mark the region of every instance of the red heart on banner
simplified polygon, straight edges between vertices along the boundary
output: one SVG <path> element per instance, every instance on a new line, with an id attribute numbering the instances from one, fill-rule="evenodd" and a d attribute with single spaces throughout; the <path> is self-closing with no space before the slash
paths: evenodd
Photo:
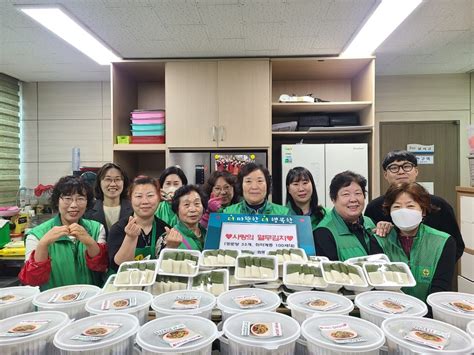
<path id="1" fill-rule="evenodd" d="M 233 234 L 225 234 L 225 236 L 227 239 L 231 239 L 233 236 Z"/>
<path id="2" fill-rule="evenodd" d="M 294 237 L 292 236 L 287 236 L 287 240 L 292 241 Z"/>

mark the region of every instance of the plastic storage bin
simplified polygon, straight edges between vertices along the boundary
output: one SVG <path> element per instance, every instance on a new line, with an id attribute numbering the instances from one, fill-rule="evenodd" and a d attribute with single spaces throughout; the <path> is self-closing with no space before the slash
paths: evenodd
<path id="1" fill-rule="evenodd" d="M 0 354 L 30 355 L 32 354 L 37 355 L 42 354 L 55 355 L 60 353 L 53 345 L 53 339 L 56 332 L 64 327 L 71 321 L 66 313 L 54 311 L 45 311 L 43 312 L 35 312 L 14 316 L 0 321 L 0 333 L 5 333 L 23 321 L 41 321 L 48 320 L 49 323 L 30 335 L 18 337 L 0 337 Z"/>
<path id="2" fill-rule="evenodd" d="M 388 318 L 399 316 L 403 316 L 422 317 L 427 314 L 428 310 L 426 304 L 420 300 L 412 296 L 397 292 L 383 291 L 369 291 L 356 296 L 354 303 L 359 307 L 361 318 L 369 321 L 380 327 L 383 321 Z M 410 307 L 399 313 L 388 313 L 370 306 L 378 302 L 382 302 L 388 299 L 395 299 Z"/>
<path id="3" fill-rule="evenodd" d="M 33 303 L 37 307 L 39 311 L 48 310 L 52 310 L 64 312 L 72 319 L 80 319 L 89 315 L 85 309 L 85 305 L 88 300 L 98 294 L 101 290 L 99 287 L 90 285 L 72 285 L 70 286 L 66 286 L 54 288 L 40 293 L 34 296 Z M 58 303 L 49 302 L 51 298 L 54 294 L 59 294 L 63 296 L 66 296 L 81 292 L 85 292 L 85 296 L 81 300 Z"/>
<path id="4" fill-rule="evenodd" d="M 61 350 L 61 355 L 70 354 L 93 355 L 124 354 L 132 354 L 134 347 L 134 339 L 139 327 L 138 318 L 129 314 L 109 313 L 89 317 L 73 322 L 67 327 L 57 332 L 54 338 L 54 345 Z M 122 325 L 117 331 L 97 341 L 89 342 L 72 339 L 74 336 L 81 335 L 83 331 L 90 327 L 101 324 L 102 323 L 117 323 Z"/>
<path id="5" fill-rule="evenodd" d="M 381 327 L 386 336 L 390 355 L 394 353 L 403 355 L 422 354 L 471 354 L 473 345 L 472 338 L 465 332 L 454 326 L 437 320 L 423 318 L 402 316 L 389 318 L 383 322 Z M 443 350 L 439 350 L 426 346 L 417 344 L 403 338 L 412 328 L 417 326 L 424 327 L 450 333 L 449 341 L 447 345 Z"/>
<path id="6" fill-rule="evenodd" d="M 466 313 L 452 309 L 446 305 L 447 303 L 465 300 L 469 301 L 473 306 L 474 302 L 474 294 L 454 292 L 439 292 L 428 295 L 427 302 L 432 308 L 433 318 L 453 325 L 463 330 L 466 330 L 467 324 L 474 319 L 474 312 Z"/>
<path id="7" fill-rule="evenodd" d="M 222 321 L 224 321 L 231 316 L 238 313 L 243 313 L 261 311 L 275 311 L 281 303 L 281 300 L 278 294 L 267 290 L 255 288 L 237 288 L 239 289 L 234 289 L 221 294 L 217 299 L 217 307 L 222 311 Z M 241 308 L 234 300 L 235 298 L 245 296 L 251 296 L 255 294 L 263 303 L 252 308 Z"/>
<path id="8" fill-rule="evenodd" d="M 300 326 L 298 322 L 290 317 L 276 312 L 255 311 L 243 313 L 233 315 L 225 321 L 223 327 L 224 333 L 229 342 L 229 353 L 243 355 L 293 355 L 295 351 L 295 345 L 296 341 L 300 336 Z M 242 327 L 243 321 L 248 321 L 253 323 L 260 322 L 266 323 L 275 322 L 280 323 L 282 331 L 282 336 L 278 337 L 272 337 L 242 336 Z"/>
<path id="9" fill-rule="evenodd" d="M 137 335 L 136 340 L 137 344 L 142 348 L 142 355 L 161 354 L 173 354 L 178 355 L 182 354 L 197 355 L 207 355 L 211 354 L 212 346 L 213 341 L 220 336 L 216 325 L 211 321 L 202 317 L 175 315 L 165 317 L 151 321 L 141 327 Z M 179 325 L 183 324 L 190 329 L 202 336 L 201 338 L 181 346 L 177 348 L 173 348 L 160 337 L 155 334 L 156 331 Z"/>
<path id="10" fill-rule="evenodd" d="M 34 311 L 34 306 L 32 302 L 34 296 L 40 293 L 39 287 L 23 286 L 16 287 L 0 288 L 0 320 L 14 316 Z"/>
<path id="11" fill-rule="evenodd" d="M 196 290 L 179 290 L 177 291 L 168 292 L 155 297 L 151 305 L 152 309 L 156 312 L 156 318 L 174 315 L 180 315 L 181 317 L 191 315 L 197 316 L 209 319 L 211 319 L 212 310 L 216 304 L 216 297 L 208 292 Z M 200 297 L 200 302 L 199 307 L 191 309 L 173 309 L 172 307 L 178 296 L 191 297 Z"/>
<path id="12" fill-rule="evenodd" d="M 127 313 L 136 316 L 141 326 L 147 322 L 149 308 L 152 302 L 153 297 L 150 293 L 142 291 L 118 291 L 116 292 L 104 293 L 96 296 L 88 300 L 84 308 L 92 315 L 114 313 Z M 126 307 L 126 303 L 131 298 L 135 298 L 136 305 L 131 307 Z M 102 309 L 104 301 L 110 301 L 110 309 Z M 125 305 L 124 307 L 116 306 L 117 302 L 120 302 Z"/>
<path id="13" fill-rule="evenodd" d="M 341 295 L 327 292 L 313 291 L 301 291 L 289 295 L 287 299 L 287 306 L 291 311 L 291 316 L 301 324 L 305 319 L 318 315 L 324 316 L 325 315 L 335 314 L 348 315 L 354 308 L 354 304 L 347 298 Z M 338 307 L 325 311 L 312 308 L 304 303 L 312 299 L 320 299 L 332 303 L 339 304 Z"/>
<path id="14" fill-rule="evenodd" d="M 378 355 L 380 348 L 384 345 L 385 341 L 384 335 L 380 328 L 365 320 L 345 315 L 319 315 L 310 318 L 304 321 L 301 327 L 302 335 L 307 341 L 308 350 L 310 354 L 333 355 L 343 354 L 346 355 Z M 364 337 L 367 341 L 355 343 L 337 344 L 323 336 L 319 327 L 338 324 L 347 323 L 351 329 L 355 331 L 359 336 Z"/>
<path id="15" fill-rule="evenodd" d="M 473 339 L 474 341 L 474 320 L 473 320 L 469 322 L 467 326 L 467 332 Z"/>

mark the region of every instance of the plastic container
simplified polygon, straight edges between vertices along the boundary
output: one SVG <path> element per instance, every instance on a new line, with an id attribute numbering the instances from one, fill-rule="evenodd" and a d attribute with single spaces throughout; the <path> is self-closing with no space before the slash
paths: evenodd
<path id="1" fill-rule="evenodd" d="M 302 337 L 301 337 L 296 340 L 295 349 L 295 355 L 310 355 L 307 348 L 307 341 Z"/>
<path id="2" fill-rule="evenodd" d="M 467 324 L 474 319 L 474 312 L 466 313 L 452 309 L 445 304 L 452 302 L 466 300 L 474 305 L 474 294 L 454 292 L 439 292 L 428 295 L 427 302 L 432 308 L 433 318 L 455 326 L 463 330 L 466 330 Z"/>
<path id="3" fill-rule="evenodd" d="M 235 272 L 235 279 L 239 281 L 244 281 L 263 282 L 274 281 L 278 279 L 278 264 L 276 256 L 250 256 L 253 258 L 271 259 L 273 262 L 273 269 L 271 273 L 266 277 L 259 277 L 245 276 L 238 266 L 239 260 L 248 257 L 242 254 L 237 257 Z"/>
<path id="4" fill-rule="evenodd" d="M 158 263 L 158 275 L 165 275 L 187 277 L 192 277 L 196 276 L 199 270 L 199 266 L 201 263 L 200 258 L 201 260 L 201 252 L 194 250 L 176 249 L 166 248 L 161 251 L 159 256 Z M 189 254 L 193 256 L 199 258 L 195 266 L 189 266 L 189 263 L 187 269 L 188 273 L 182 273 L 182 264 L 180 264 L 181 267 L 179 272 L 169 271 L 165 268 L 164 270 L 162 264 L 165 259 L 165 256 L 170 253 L 180 253 Z M 171 260 L 174 268 L 176 264 L 177 260 Z"/>
<path id="5" fill-rule="evenodd" d="M 137 131 L 152 131 L 156 130 L 160 131 L 164 131 L 165 127 L 165 124 L 161 123 L 155 124 L 137 124 L 131 123 L 133 124 L 130 124 L 132 130 Z"/>
<path id="6" fill-rule="evenodd" d="M 240 288 L 228 291 L 220 295 L 217 299 L 217 307 L 222 311 L 222 321 L 224 321 L 231 316 L 238 313 L 249 313 L 263 311 L 275 311 L 281 305 L 281 299 L 278 294 L 267 290 L 255 288 Z M 245 296 L 251 296 L 254 295 L 262 301 L 262 304 L 252 308 L 241 308 L 234 300 L 235 298 Z"/>
<path id="7" fill-rule="evenodd" d="M 337 285 L 338 286 L 342 286 L 346 289 L 351 291 L 360 292 L 368 291 L 372 288 L 368 283 L 363 271 L 361 267 L 357 265 L 350 265 L 351 268 L 356 268 L 358 275 L 362 281 L 362 283 L 358 284 L 349 283 L 345 282 L 339 282 L 331 280 L 326 274 L 325 269 L 326 265 L 341 264 L 345 264 L 341 262 L 323 261 L 322 260 L 321 265 L 322 265 L 323 277 L 329 286 Z"/>
<path id="8" fill-rule="evenodd" d="M 137 318 L 129 314 L 109 313 L 89 317 L 73 322 L 67 327 L 62 329 L 57 332 L 54 338 L 54 345 L 61 350 L 61 355 L 70 354 L 92 355 L 111 354 L 131 354 L 134 350 L 134 339 L 139 327 L 139 323 Z M 98 341 L 89 342 L 72 339 L 74 336 L 81 335 L 83 331 L 90 327 L 101 324 L 102 323 L 117 323 L 122 325 L 115 333 L 109 335 Z"/>
<path id="9" fill-rule="evenodd" d="M 103 287 L 101 293 L 107 293 L 119 291 L 130 290 L 142 291 L 144 288 L 143 286 L 132 287 L 134 286 L 114 286 L 114 282 L 116 275 L 117 274 L 110 275 Z"/>
<path id="10" fill-rule="evenodd" d="M 148 260 L 144 261 L 137 261 L 123 262 L 120 266 L 115 277 L 113 282 L 114 286 L 119 287 L 141 287 L 153 285 L 155 281 L 158 270 L 158 264 L 156 260 Z M 119 274 L 127 271 L 129 269 L 140 269 L 140 282 L 134 282 L 128 278 L 129 283 L 122 283 L 120 279 Z M 151 272 L 153 274 L 150 278 L 148 274 L 145 275 L 144 272 Z M 149 281 L 146 281 L 145 278 L 150 279 Z"/>
<path id="11" fill-rule="evenodd" d="M 294 289 L 310 289 L 314 288 L 324 290 L 328 288 L 328 284 L 324 278 L 323 273 L 320 262 L 298 262 L 288 261 L 283 263 L 283 283 L 288 287 Z M 292 282 L 288 278 L 288 267 L 291 265 L 300 265 L 300 271 L 302 271 L 303 266 L 307 266 L 316 267 L 319 271 L 321 275 L 320 282 L 321 280 L 321 285 L 313 282 L 305 284 L 306 283 L 298 283 Z"/>
<path id="12" fill-rule="evenodd" d="M 136 316 L 141 326 L 147 321 L 149 308 L 153 300 L 153 297 L 150 293 L 142 291 L 116 291 L 118 292 L 104 293 L 100 294 L 88 300 L 84 308 L 92 315 L 115 313 L 127 313 Z M 128 308 L 113 307 L 114 303 L 118 301 L 126 301 L 132 298 L 135 298 L 136 305 Z M 103 309 L 104 301 L 110 301 L 110 309 Z"/>
<path id="13" fill-rule="evenodd" d="M 412 287 L 416 286 L 416 282 L 411 271 L 409 267 L 406 263 L 402 262 L 389 262 L 391 263 L 383 262 L 365 262 L 362 267 L 366 278 L 369 284 L 374 287 L 378 290 L 389 290 L 395 291 L 399 290 L 403 287 Z M 388 280 L 384 271 L 387 266 L 390 267 L 390 265 L 395 265 L 395 266 L 403 268 L 408 277 L 408 283 L 401 284 Z M 382 267 L 382 272 L 384 283 L 374 283 L 374 281 L 369 275 L 367 268 L 374 265 Z"/>
<path id="14" fill-rule="evenodd" d="M 168 292 L 155 297 L 151 305 L 152 309 L 156 312 L 156 318 L 174 315 L 181 315 L 181 317 L 191 315 L 197 316 L 209 319 L 211 319 L 212 310 L 216 304 L 216 297 L 207 292 L 195 290 L 179 290 L 177 291 Z M 173 309 L 172 307 L 178 296 L 189 297 L 200 297 L 200 302 L 198 308 L 188 309 Z"/>
<path id="15" fill-rule="evenodd" d="M 365 292 L 356 296 L 354 303 L 356 304 L 360 311 L 361 318 L 369 321 L 380 327 L 383 321 L 388 318 L 402 316 L 422 317 L 427 314 L 428 310 L 426 304 L 420 300 L 412 296 L 401 293 L 386 291 L 368 291 L 370 292 Z M 394 299 L 399 301 L 405 305 L 411 307 L 399 313 L 388 313 L 373 307 L 371 305 L 388 299 Z"/>
<path id="16" fill-rule="evenodd" d="M 229 354 L 252 355 L 294 355 L 296 341 L 300 336 L 300 326 L 298 322 L 290 317 L 276 312 L 257 311 L 234 314 L 224 322 L 223 328 L 224 334 L 227 338 L 229 342 Z M 252 323 L 261 322 L 265 323 L 276 322 L 280 323 L 282 331 L 282 336 L 278 337 L 272 337 L 242 336 L 242 325 L 244 321 L 248 321 Z"/>
<path id="17" fill-rule="evenodd" d="M 388 318 L 383 322 L 381 327 L 386 337 L 390 355 L 394 353 L 403 355 L 422 354 L 457 354 L 462 355 L 467 354 L 471 354 L 473 346 L 472 338 L 465 332 L 449 324 L 436 320 L 424 318 L 403 316 Z M 450 333 L 449 341 L 447 345 L 442 351 L 406 340 L 404 337 L 411 329 L 418 326 Z"/>
<path id="18" fill-rule="evenodd" d="M 277 261 L 280 266 L 284 264 L 285 261 L 295 261 L 300 263 L 308 261 L 308 258 L 306 253 L 304 249 L 300 248 L 290 248 L 293 250 L 298 250 L 301 254 L 302 252 L 302 260 L 282 260 L 278 258 L 278 254 L 271 254 L 276 252 L 276 250 L 267 250 L 265 253 L 265 255 L 273 255 L 277 256 Z M 279 249 L 282 250 L 289 250 L 287 251 L 291 250 L 289 248 L 287 249 Z"/>
<path id="19" fill-rule="evenodd" d="M 218 331 L 216 325 L 210 320 L 192 315 L 184 317 L 179 315 L 165 317 L 151 321 L 141 327 L 137 335 L 136 340 L 137 344 L 142 348 L 142 355 L 161 354 L 173 354 L 178 355 L 182 354 L 197 355 L 207 355 L 211 354 L 213 341 L 221 335 Z M 154 333 L 157 331 L 178 325 L 183 324 L 203 337 L 183 345 L 178 348 L 172 348 L 159 336 Z"/>
<path id="20" fill-rule="evenodd" d="M 40 293 L 39 287 L 23 286 L 18 286 L 16 287 L 0 288 L 0 320 L 14 316 L 34 311 L 34 306 L 32 302 L 34 296 Z"/>
<path id="21" fill-rule="evenodd" d="M 202 257 L 200 261 L 200 267 L 206 268 L 227 267 L 235 267 L 236 260 L 233 261 L 235 262 L 226 262 L 226 260 L 223 260 L 223 262 L 219 262 L 212 265 L 208 263 L 208 254 L 211 252 L 218 251 L 213 249 L 212 249 L 202 250 Z M 238 257 L 240 254 L 240 250 L 232 250 L 232 252 L 236 252 Z M 225 253 L 226 249 L 221 249 L 219 250 L 224 250 Z"/>
<path id="22" fill-rule="evenodd" d="M 44 354 L 59 354 L 59 352 L 53 345 L 53 339 L 56 332 L 67 325 L 70 321 L 68 315 L 62 312 L 52 311 L 46 311 L 42 312 L 33 312 L 15 316 L 0 321 L 0 333 L 4 333 L 21 322 L 24 321 L 35 321 L 48 320 L 49 323 L 30 335 L 19 337 L 0 337 L 0 354 L 13 354 L 17 355 Z"/>
<path id="23" fill-rule="evenodd" d="M 91 285 L 71 285 L 69 286 L 63 286 L 47 290 L 34 296 L 33 303 L 37 307 L 39 311 L 48 310 L 52 310 L 64 312 L 72 319 L 78 319 L 89 316 L 89 314 L 85 309 L 85 305 L 88 300 L 98 294 L 101 290 L 99 287 Z M 58 294 L 64 296 L 75 294 L 76 293 L 85 292 L 84 298 L 80 300 L 70 301 L 71 302 L 55 303 L 49 302 L 51 298 L 54 294 Z"/>
<path id="24" fill-rule="evenodd" d="M 187 288 L 190 290 L 196 290 L 205 291 L 210 293 L 217 297 L 224 292 L 229 290 L 229 269 L 215 269 L 217 270 L 199 272 L 194 278 L 189 278 Z M 214 287 L 214 286 L 210 279 L 212 273 L 217 273 L 223 273 L 223 287 L 221 288 Z M 200 282 L 199 286 L 192 286 L 195 284 L 196 278 L 199 278 L 201 282 Z M 203 282 L 206 281 L 206 283 Z"/>
<path id="25" fill-rule="evenodd" d="M 468 334 L 474 339 L 474 320 L 473 320 L 469 322 L 467 326 L 467 330 L 466 328 Z"/>
<path id="26" fill-rule="evenodd" d="M 328 292 L 312 291 L 301 291 L 289 295 L 286 301 L 287 302 L 287 306 L 291 311 L 291 316 L 301 324 L 305 320 L 313 316 L 320 315 L 322 316 L 335 314 L 348 315 L 354 308 L 354 304 L 344 296 Z M 341 306 L 331 309 L 326 310 L 328 311 L 314 309 L 304 303 L 312 299 L 319 299 L 340 305 Z"/>
<path id="27" fill-rule="evenodd" d="M 390 262 L 390 261 L 389 257 L 385 254 L 372 254 L 374 255 L 369 255 L 367 256 L 350 258 L 344 261 L 348 264 L 353 264 L 361 266 L 365 262 Z"/>
<path id="28" fill-rule="evenodd" d="M 349 355 L 356 354 L 379 355 L 379 349 L 385 344 L 385 338 L 383 333 L 380 328 L 365 320 L 345 315 L 319 315 L 310 318 L 304 321 L 301 327 L 302 335 L 307 341 L 308 350 L 310 354 L 314 354 L 335 355 L 340 354 Z M 340 324 L 341 323 L 347 323 L 351 329 L 355 331 L 360 336 L 366 339 L 366 341 L 346 344 L 338 344 L 330 340 L 323 336 L 319 327 L 324 326 Z"/>

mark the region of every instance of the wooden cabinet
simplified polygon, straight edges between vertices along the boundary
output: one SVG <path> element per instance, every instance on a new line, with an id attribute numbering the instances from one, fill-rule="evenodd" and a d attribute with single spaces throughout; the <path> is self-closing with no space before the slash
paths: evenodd
<path id="1" fill-rule="evenodd" d="M 270 108 L 269 64 L 268 60 L 239 60 L 223 61 L 190 61 L 170 62 L 166 63 L 166 78 L 167 144 L 168 148 L 244 148 L 269 147 L 271 143 Z"/>
<path id="2" fill-rule="evenodd" d="M 458 222 L 465 245 L 465 249 L 460 261 L 460 268 L 458 267 L 459 274 L 458 277 L 458 291 L 472 293 L 474 289 L 474 187 L 457 187 L 457 200 Z"/>

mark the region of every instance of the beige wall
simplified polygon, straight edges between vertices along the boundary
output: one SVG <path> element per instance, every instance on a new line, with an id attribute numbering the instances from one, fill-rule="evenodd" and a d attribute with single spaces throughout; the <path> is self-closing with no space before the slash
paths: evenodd
<path id="1" fill-rule="evenodd" d="M 376 150 L 375 155 L 374 178 L 377 184 L 374 196 L 378 196 L 380 192 L 380 176 L 381 170 L 380 163 L 382 158 L 379 153 L 379 123 L 391 121 L 427 121 L 456 120 L 460 122 L 460 185 L 469 186 L 469 169 L 466 157 L 469 153 L 467 142 L 467 127 L 474 118 L 474 113 L 470 87 L 474 85 L 474 79 L 468 74 L 444 74 L 442 75 L 376 76 L 376 85 L 375 90 L 376 94 L 375 133 L 375 142 Z"/>
<path id="2" fill-rule="evenodd" d="M 53 184 L 59 177 L 72 173 L 72 165 L 71 160 L 73 147 L 79 147 L 81 152 L 81 166 L 99 166 L 112 159 L 112 151 L 110 113 L 110 82 L 40 82 L 38 83 L 23 83 L 23 112 L 21 126 L 21 186 L 32 188 L 40 184 Z"/>

